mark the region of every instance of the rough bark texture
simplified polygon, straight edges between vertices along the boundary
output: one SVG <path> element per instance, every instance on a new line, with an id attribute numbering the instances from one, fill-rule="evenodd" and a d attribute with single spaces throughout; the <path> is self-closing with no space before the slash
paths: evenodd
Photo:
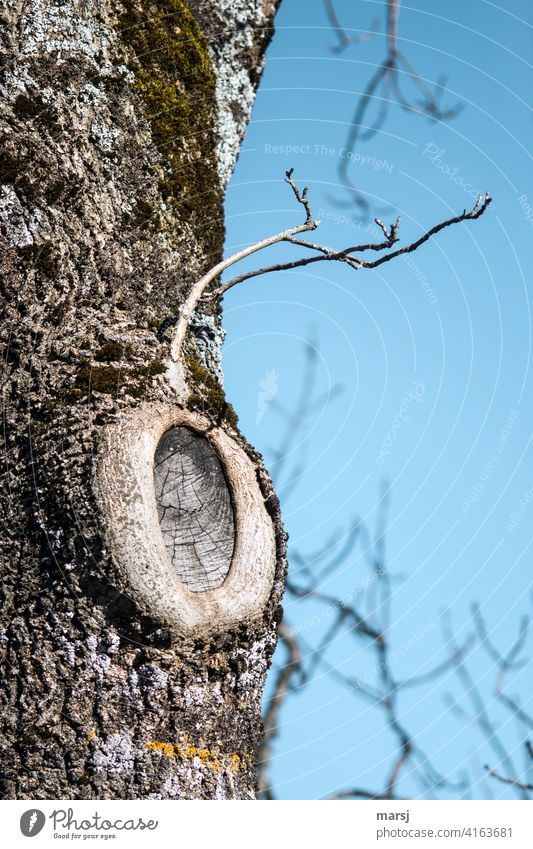
<path id="1" fill-rule="evenodd" d="M 223 240 L 222 190 L 232 168 L 259 76 L 276 3 L 259 0 L 206 2 L 166 0 L 88 3 L 83 0 L 6 0 L 1 15 L 1 91 L 3 109 L 0 168 L 0 214 L 3 374 L 2 575 L 1 681 L 0 792 L 3 798 L 252 798 L 255 791 L 254 761 L 260 733 L 260 706 L 264 677 L 274 645 L 283 580 L 285 542 L 274 493 L 258 458 L 248 446 L 277 536 L 277 568 L 270 598 L 260 617 L 199 640 L 179 638 L 162 622 L 139 609 L 103 540 L 106 522 L 93 487 L 101 431 L 141 403 L 176 403 L 162 363 L 168 352 L 168 332 L 194 280 L 219 259 Z M 188 402 L 245 445 L 219 382 L 220 320 L 215 314 L 192 322 L 186 363 L 191 394 Z"/>

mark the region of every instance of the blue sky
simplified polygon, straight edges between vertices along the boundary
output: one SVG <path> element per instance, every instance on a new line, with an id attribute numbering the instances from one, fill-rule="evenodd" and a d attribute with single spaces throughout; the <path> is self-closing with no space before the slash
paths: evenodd
<path id="1" fill-rule="evenodd" d="M 387 221 L 400 214 L 402 245 L 432 225 L 473 205 L 475 192 L 491 191 L 495 202 L 480 220 L 451 228 L 410 256 L 362 273 L 331 262 L 248 280 L 226 295 L 224 366 L 227 394 L 237 410 L 243 432 L 262 453 L 276 478 L 275 450 L 284 432 L 276 405 L 293 408 L 305 374 L 305 341 L 310 338 L 317 349 L 317 407 L 306 420 L 278 489 L 292 549 L 306 554 L 320 547 L 357 514 L 374 529 L 385 479 L 390 487 L 387 563 L 395 575 L 391 643 L 400 646 L 425 627 L 425 633 L 397 664 L 400 677 L 428 670 L 445 655 L 439 617 L 448 608 L 459 636 L 471 630 L 470 604 L 477 600 L 501 650 L 512 644 L 521 615 L 530 613 L 533 501 L 530 271 L 533 245 L 533 188 L 531 174 L 533 8 L 524 0 L 500 5 L 482 0 L 428 5 L 419 0 L 401 8 L 400 47 L 423 78 L 433 83 L 447 74 L 446 103 L 465 106 L 450 122 L 433 122 L 392 106 L 381 132 L 359 146 L 349 174 L 377 213 Z M 369 221 L 356 206 L 340 206 L 347 198 L 336 172 L 357 98 L 385 51 L 383 34 L 336 55 L 321 0 L 283 0 L 252 118 L 226 198 L 227 253 L 300 221 L 301 214 L 282 178 L 290 166 L 298 183 L 308 185 L 314 214 L 324 221 L 315 239 L 339 248 L 365 240 Z M 272 769 L 280 798 L 316 798 L 350 785 L 379 787 L 390 765 L 392 742 L 378 714 L 319 671 L 312 685 L 286 705 Z M 422 690 L 410 690 L 400 701 L 402 715 L 441 772 L 456 778 L 462 770 L 470 773 L 474 798 L 486 796 L 487 786 L 480 778 L 484 762 L 499 767 L 498 758 L 472 723 L 451 712 L 444 695 L 462 696 L 458 680 L 452 674 Z M 474 652 L 469 665 L 492 711 L 499 733 L 521 770 L 523 731 L 492 701 L 492 670 L 483 652 Z M 337 0 L 338 15 L 347 29 L 364 30 L 377 16 L 383 28 L 383 2 Z M 357 643 L 340 636 L 330 648 L 328 659 L 340 669 L 362 675 L 373 671 Z M 366 574 L 360 558 L 351 556 L 326 586 L 329 593 L 343 595 Z M 287 600 L 287 618 L 294 626 L 318 614 L 310 604 Z M 510 690 L 527 703 L 532 669 L 526 667 L 510 678 Z M 296 247 L 278 246 L 268 254 L 273 261 L 298 255 Z M 311 645 L 320 641 L 329 622 L 322 620 L 305 636 Z M 401 786 L 406 795 L 420 795 L 420 788 L 408 771 Z M 512 797 L 501 785 L 492 785 L 493 796 Z M 306 459 L 294 478 L 291 457 Z"/>

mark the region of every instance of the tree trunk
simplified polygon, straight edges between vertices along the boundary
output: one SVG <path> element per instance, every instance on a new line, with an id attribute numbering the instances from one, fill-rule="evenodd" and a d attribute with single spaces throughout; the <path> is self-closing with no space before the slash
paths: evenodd
<path id="1" fill-rule="evenodd" d="M 220 383 L 220 314 L 193 315 L 180 368 L 167 358 L 172 329 L 193 283 L 220 259 L 223 240 L 222 197 L 250 111 L 277 3 L 272 0 L 120 0 L 116 3 L 79 0 L 6 0 L 1 17 L 3 118 L 0 176 L 3 378 L 2 575 L 0 792 L 3 798 L 253 798 L 263 682 L 275 643 L 283 585 L 285 542 L 276 499 L 259 457 L 244 441 Z"/>

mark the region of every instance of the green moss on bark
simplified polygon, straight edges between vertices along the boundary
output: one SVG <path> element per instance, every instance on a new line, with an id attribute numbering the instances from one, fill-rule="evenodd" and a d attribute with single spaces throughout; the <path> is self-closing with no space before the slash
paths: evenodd
<path id="1" fill-rule="evenodd" d="M 121 369 L 111 365 L 99 366 L 84 365 L 79 368 L 76 374 L 73 392 L 70 394 L 74 397 L 82 397 L 93 392 L 116 395 L 122 390 L 133 398 L 143 398 L 148 391 L 151 380 L 155 377 L 165 372 L 165 366 L 160 360 L 154 360 L 146 365 L 129 368 L 125 367 Z M 104 354 L 111 354 L 110 349 L 105 349 Z"/>
<path id="2" fill-rule="evenodd" d="M 215 93 L 215 77 L 211 64 L 206 42 L 184 0 L 156 0 L 149 5 L 135 0 L 122 0 L 119 18 L 122 40 L 133 53 L 130 63 L 151 129 L 153 140 L 161 155 L 163 171 L 159 184 L 162 199 L 179 221 L 187 220 L 201 238 L 205 240 L 207 253 L 216 256 L 222 249 L 224 233 L 221 210 L 221 195 L 215 157 L 214 119 L 216 106 Z"/>
<path id="3" fill-rule="evenodd" d="M 185 363 L 187 368 L 191 390 L 188 400 L 188 406 L 206 415 L 219 423 L 224 421 L 233 428 L 237 430 L 238 418 L 232 405 L 226 401 L 225 392 L 219 381 L 192 356 L 186 356 Z"/>
<path id="4" fill-rule="evenodd" d="M 95 353 L 94 357 L 97 361 L 110 363 L 111 362 L 117 362 L 121 361 L 126 351 L 125 346 L 115 341 L 110 340 L 102 345 L 100 349 Z"/>

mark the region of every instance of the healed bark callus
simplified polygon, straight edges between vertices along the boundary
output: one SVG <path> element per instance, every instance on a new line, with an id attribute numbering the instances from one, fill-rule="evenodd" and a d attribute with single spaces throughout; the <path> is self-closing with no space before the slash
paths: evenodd
<path id="1" fill-rule="evenodd" d="M 274 528 L 258 484 L 253 463 L 237 442 L 198 413 L 163 404 L 147 403 L 123 416 L 120 421 L 104 428 L 97 470 L 96 488 L 106 520 L 106 540 L 110 553 L 131 589 L 132 597 L 141 609 L 163 621 L 179 634 L 194 637 L 228 628 L 260 614 L 270 595 L 274 574 L 276 555 Z M 187 510 L 176 511 L 162 526 L 158 512 L 162 487 L 157 465 L 168 455 L 165 444 L 173 430 L 186 431 L 196 435 L 196 452 L 210 459 L 212 472 L 218 464 L 221 485 L 211 488 L 203 481 L 204 492 L 195 494 L 190 445 L 181 444 L 184 478 L 176 481 L 176 503 L 191 507 L 192 501 L 198 494 L 197 515 L 187 517 Z M 170 559 L 168 534 L 173 521 L 175 539 L 187 545 L 188 555 Z M 214 568 L 218 577 L 214 582 L 205 578 Z M 220 580 L 225 551 L 227 574 Z M 205 545 L 209 537 L 215 539 L 214 550 Z"/>

